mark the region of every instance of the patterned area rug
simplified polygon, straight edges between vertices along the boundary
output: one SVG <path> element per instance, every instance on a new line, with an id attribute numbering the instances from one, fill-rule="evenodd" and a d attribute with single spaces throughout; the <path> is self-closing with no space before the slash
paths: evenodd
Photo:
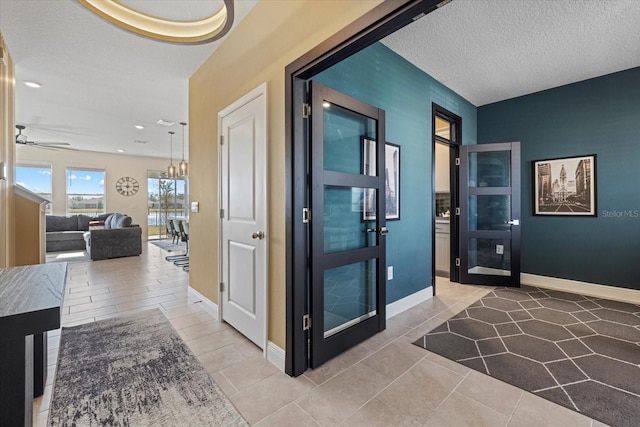
<path id="1" fill-rule="evenodd" d="M 135 315 L 111 319 L 62 329 L 59 359 L 48 423 L 52 426 L 242 426 L 248 425 L 226 396 L 214 382 L 204 368 L 187 347 L 160 310 L 155 309 Z"/>
<path id="2" fill-rule="evenodd" d="M 169 252 L 186 252 L 186 246 L 184 242 L 181 242 L 177 244 L 173 244 L 171 240 L 150 240 L 150 242 L 156 246 L 160 247 L 160 248 Z"/>
<path id="3" fill-rule="evenodd" d="M 421 347 L 588 416 L 613 426 L 637 426 L 640 418 L 640 306 L 567 293 L 524 286 L 520 289 L 498 288 L 414 343 Z"/>

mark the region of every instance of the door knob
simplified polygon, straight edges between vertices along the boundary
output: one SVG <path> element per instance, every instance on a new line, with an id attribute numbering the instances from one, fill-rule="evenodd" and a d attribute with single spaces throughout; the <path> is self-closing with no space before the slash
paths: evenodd
<path id="1" fill-rule="evenodd" d="M 252 237 L 253 239 L 262 240 L 264 237 L 264 233 L 263 231 L 253 232 Z"/>
<path id="2" fill-rule="evenodd" d="M 388 230 L 386 227 L 382 227 L 380 228 L 375 228 L 367 229 L 366 231 L 369 233 L 378 233 L 381 235 L 386 235 L 388 234 Z"/>

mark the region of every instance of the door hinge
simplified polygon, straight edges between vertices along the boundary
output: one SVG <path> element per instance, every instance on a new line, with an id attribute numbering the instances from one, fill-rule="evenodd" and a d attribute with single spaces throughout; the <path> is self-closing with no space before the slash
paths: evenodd
<path id="1" fill-rule="evenodd" d="M 309 118 L 311 114 L 311 105 L 306 103 L 304 103 L 303 106 L 303 118 Z"/>
<path id="2" fill-rule="evenodd" d="M 224 284 L 225 283 L 221 282 L 219 284 L 219 290 L 220 292 L 224 292 Z"/>
<path id="3" fill-rule="evenodd" d="M 311 318 L 309 314 L 307 314 L 303 316 L 303 331 L 309 330 L 311 327 L 312 321 L 311 323 Z"/>
<path id="4" fill-rule="evenodd" d="M 224 209 L 220 209 L 220 218 L 222 218 L 223 220 L 224 216 Z"/>
<path id="5" fill-rule="evenodd" d="M 302 217 L 303 223 L 309 223 L 311 220 L 311 212 L 309 208 L 303 208 Z"/>
<path id="6" fill-rule="evenodd" d="M 460 258 L 456 258 L 455 263 L 455 264 L 458 268 L 460 265 Z"/>
<path id="7" fill-rule="evenodd" d="M 460 214 L 460 208 L 458 207 L 457 208 L 456 206 L 455 213 L 458 217 Z"/>
<path id="8" fill-rule="evenodd" d="M 223 145 L 224 143 L 224 139 L 223 135 L 220 135 L 220 145 Z"/>
<path id="9" fill-rule="evenodd" d="M 460 165 L 460 159 L 459 157 L 455 159 L 455 165 L 458 166 Z"/>

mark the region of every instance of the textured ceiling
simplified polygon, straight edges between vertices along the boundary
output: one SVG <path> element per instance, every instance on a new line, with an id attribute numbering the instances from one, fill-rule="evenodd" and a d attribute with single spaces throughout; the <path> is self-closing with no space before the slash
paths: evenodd
<path id="1" fill-rule="evenodd" d="M 28 126 L 24 132 L 30 140 L 41 141 L 70 142 L 75 149 L 113 152 L 121 148 L 127 154 L 169 157 L 169 130 L 175 131 L 174 152 L 181 149 L 180 121 L 188 121 L 188 79 L 215 49 L 221 41 L 196 45 L 178 45 L 153 40 L 122 30 L 90 12 L 74 0 L 0 0 L 0 27 L 16 65 L 16 122 Z M 155 2 L 153 13 L 161 14 L 158 5 L 162 5 L 162 16 L 183 19 L 185 10 L 196 16 L 207 12 L 197 0 Z M 258 0 L 236 0 L 234 27 L 248 12 Z M 41 89 L 30 89 L 22 83 L 29 80 L 41 83 Z M 169 128 L 155 124 L 160 119 L 175 121 L 175 125 Z M 221 1 L 204 2 L 217 8 Z M 145 130 L 134 129 L 135 124 L 144 124 Z M 128 5 L 151 2 L 128 1 Z M 143 139 L 147 144 L 133 143 Z"/>
<path id="2" fill-rule="evenodd" d="M 454 0 L 444 7 L 424 17 L 386 38 L 383 43 L 424 71 L 477 106 L 483 105 L 635 67 L 640 66 L 640 0 Z"/>
<path id="3" fill-rule="evenodd" d="M 174 153 L 182 148 L 179 121 L 188 121 L 188 79 L 221 42 L 198 45 L 177 45 L 151 40 L 122 30 L 94 15 L 73 0 L 0 0 L 0 27 L 16 64 L 16 122 L 27 126 L 25 133 L 30 140 L 70 142 L 77 149 L 112 152 L 122 148 L 127 154 L 169 157 L 168 130 L 175 130 Z M 640 0 L 454 0 L 447 5 L 388 37 L 383 42 L 423 70 L 478 106 L 625 69 L 640 66 Z M 217 8 L 221 1 L 184 0 L 172 1 L 124 0 L 126 5 L 169 18 L 194 19 L 209 13 L 208 7 Z M 258 0 L 235 0 L 235 26 Z M 176 121 L 172 129 L 156 125 L 157 119 Z M 31 79 L 44 85 L 39 89 L 30 89 L 22 83 Z M 134 130 L 134 124 L 144 124 L 145 130 Z M 147 144 L 135 144 L 133 140 L 147 140 Z"/>

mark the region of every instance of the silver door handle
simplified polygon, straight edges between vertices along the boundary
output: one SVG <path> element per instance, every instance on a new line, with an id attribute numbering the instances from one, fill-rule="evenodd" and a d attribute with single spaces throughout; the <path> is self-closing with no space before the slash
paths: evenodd
<path id="1" fill-rule="evenodd" d="M 519 220 L 517 219 L 509 221 L 508 220 L 507 224 L 512 225 L 519 225 Z"/>
<path id="2" fill-rule="evenodd" d="M 380 228 L 375 228 L 367 229 L 366 231 L 369 233 L 378 233 L 381 235 L 386 235 L 388 234 L 388 230 L 386 227 L 382 227 Z"/>
<path id="3" fill-rule="evenodd" d="M 262 240 L 264 237 L 265 236 L 263 231 L 257 231 L 252 234 L 252 237 L 253 239 Z"/>

